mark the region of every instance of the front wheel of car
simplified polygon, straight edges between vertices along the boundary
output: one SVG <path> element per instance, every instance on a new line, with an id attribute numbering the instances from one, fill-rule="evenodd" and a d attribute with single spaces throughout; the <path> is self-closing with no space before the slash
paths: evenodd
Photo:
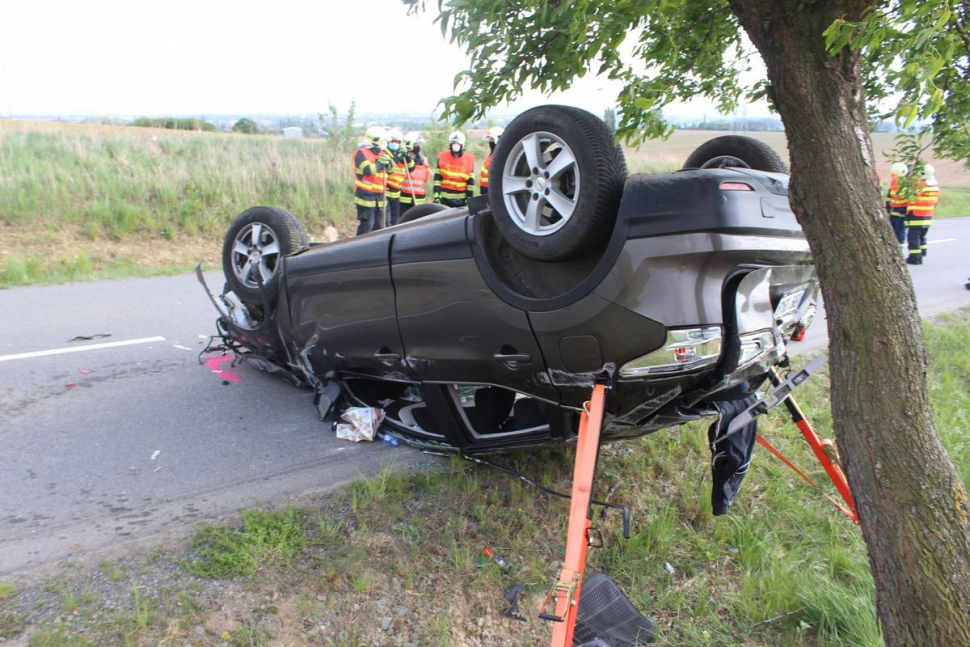
<path id="1" fill-rule="evenodd" d="M 493 156 L 488 194 L 494 220 L 503 237 L 515 250 L 532 259 L 542 261 L 564 261 L 586 256 L 604 247 L 613 230 L 627 173 L 625 158 L 605 123 L 587 111 L 565 106 L 539 106 L 518 116 L 505 130 Z"/>
<path id="2" fill-rule="evenodd" d="M 726 135 L 709 140 L 697 148 L 688 158 L 684 165 L 684 169 L 745 168 L 768 172 L 787 173 L 788 169 L 782 159 L 772 147 L 761 141 L 750 137 L 735 135 Z"/>
<path id="3" fill-rule="evenodd" d="M 225 238 L 223 250 L 223 266 L 226 279 L 231 289 L 245 304 L 261 308 L 265 300 L 271 304 L 275 303 L 280 290 L 280 268 L 284 257 L 307 248 L 309 244 L 309 238 L 301 223 L 288 211 L 259 205 L 241 213 L 230 226 Z"/>

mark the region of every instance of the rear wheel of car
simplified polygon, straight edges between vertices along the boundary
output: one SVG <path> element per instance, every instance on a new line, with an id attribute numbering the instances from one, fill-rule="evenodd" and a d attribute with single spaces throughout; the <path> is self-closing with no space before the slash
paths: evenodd
<path id="1" fill-rule="evenodd" d="M 587 111 L 565 106 L 542 106 L 530 110 L 517 117 L 506 129 L 495 151 L 491 165 L 491 180 L 488 191 L 493 217 L 503 237 L 515 250 L 532 259 L 543 261 L 562 261 L 583 257 L 605 246 L 614 226 L 627 173 L 625 158 L 613 139 L 612 133 L 602 121 Z"/>
<path id="2" fill-rule="evenodd" d="M 403 213 L 398 223 L 399 224 L 407 223 L 444 210 L 449 209 L 444 205 L 433 203 L 426 203 L 413 206 Z"/>
<path id="3" fill-rule="evenodd" d="M 684 169 L 704 169 L 738 167 L 770 172 L 787 173 L 787 168 L 784 162 L 771 146 L 759 140 L 747 136 L 728 135 L 715 138 L 701 145 L 690 155 L 684 165 Z"/>
<path id="4" fill-rule="evenodd" d="M 238 216 L 229 228 L 224 241 L 223 254 L 224 273 L 231 289 L 248 306 L 262 307 L 265 295 L 270 304 L 274 304 L 280 290 L 280 268 L 283 257 L 307 248 L 309 244 L 309 238 L 301 223 L 287 211 L 271 207 L 259 206 L 247 210 Z"/>

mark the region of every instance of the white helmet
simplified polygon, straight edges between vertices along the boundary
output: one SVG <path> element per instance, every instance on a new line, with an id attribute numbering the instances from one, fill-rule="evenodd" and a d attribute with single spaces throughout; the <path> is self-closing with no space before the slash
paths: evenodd
<path id="1" fill-rule="evenodd" d="M 466 141 L 466 137 L 462 132 L 458 131 L 454 131 L 449 137 L 449 144 L 457 143 L 461 145 L 461 146 L 465 146 Z"/>
<path id="2" fill-rule="evenodd" d="M 381 126 L 375 125 L 367 128 L 365 135 L 365 144 L 371 146 L 383 148 L 387 134 L 386 130 Z"/>
<path id="3" fill-rule="evenodd" d="M 924 166 L 921 173 L 921 179 L 928 180 L 935 179 L 935 168 L 931 165 L 927 163 Z"/>
<path id="4" fill-rule="evenodd" d="M 891 174 L 901 177 L 907 175 L 909 170 L 908 166 L 902 162 L 897 162 L 892 165 L 890 170 Z"/>
<path id="5" fill-rule="evenodd" d="M 411 150 L 415 144 L 424 141 L 424 139 L 420 132 L 414 131 L 410 131 L 404 136 L 403 141 L 404 146 L 407 150 Z"/>
<path id="6" fill-rule="evenodd" d="M 495 126 L 488 129 L 482 138 L 490 142 L 497 143 L 499 139 L 504 132 L 504 128 L 499 126 Z"/>
<path id="7" fill-rule="evenodd" d="M 387 131 L 387 139 L 390 141 L 396 141 L 401 142 L 404 138 L 402 131 L 398 128 L 392 128 Z"/>

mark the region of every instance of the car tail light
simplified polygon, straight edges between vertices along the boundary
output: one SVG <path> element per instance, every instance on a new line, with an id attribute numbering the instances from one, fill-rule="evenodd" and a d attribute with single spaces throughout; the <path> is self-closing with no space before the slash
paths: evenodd
<path id="1" fill-rule="evenodd" d="M 745 183 L 737 182 L 722 182 L 720 185 L 720 189 L 726 191 L 753 191 L 753 188 L 749 185 Z"/>
<path id="2" fill-rule="evenodd" d="M 697 328 L 669 330 L 665 344 L 658 350 L 629 362 L 622 366 L 620 370 L 621 377 L 628 378 L 652 375 L 688 372 L 715 365 L 719 360 L 722 346 L 722 333 L 720 327 Z"/>

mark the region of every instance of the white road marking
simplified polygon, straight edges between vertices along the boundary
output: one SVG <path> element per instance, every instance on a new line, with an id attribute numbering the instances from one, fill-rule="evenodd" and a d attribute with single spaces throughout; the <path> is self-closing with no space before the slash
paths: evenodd
<path id="1" fill-rule="evenodd" d="M 191 348 L 178 344 L 173 344 L 173 347 L 176 348 L 184 350 L 192 350 Z"/>
<path id="2" fill-rule="evenodd" d="M 928 241 L 929 244 L 938 243 L 950 242 L 954 242 L 958 240 L 958 239 L 953 238 L 949 238 L 947 239 L 942 239 L 932 240 Z"/>
<path id="3" fill-rule="evenodd" d="M 133 345 L 165 341 L 165 337 L 160 336 L 145 338 L 130 340 L 92 344 L 55 349 L 0 356 L 0 362 L 70 353 Z"/>

